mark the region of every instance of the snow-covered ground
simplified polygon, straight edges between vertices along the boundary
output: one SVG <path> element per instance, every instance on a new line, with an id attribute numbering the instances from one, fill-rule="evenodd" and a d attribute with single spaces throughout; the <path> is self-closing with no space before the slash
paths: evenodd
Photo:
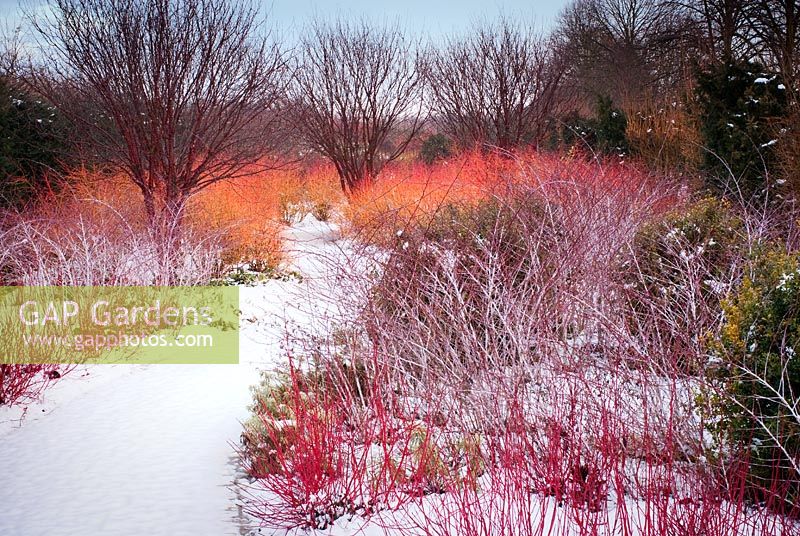
<path id="1" fill-rule="evenodd" d="M 317 319 L 326 306 L 309 300 L 325 282 L 325 259 L 338 255 L 337 228 L 309 217 L 286 232 L 293 269 L 304 277 L 241 288 L 242 327 L 240 365 L 99 365 L 79 367 L 46 392 L 43 400 L 29 407 L 22 422 L 18 412 L 0 409 L 0 536 L 121 535 L 231 535 L 248 533 L 253 527 L 239 509 L 235 481 L 240 475 L 235 449 L 251 398 L 249 387 L 257 381 L 259 369 L 273 367 L 282 357 L 286 332 L 310 329 L 311 314 Z"/>
<path id="2" fill-rule="evenodd" d="M 261 528 L 242 511 L 243 495 L 252 490 L 239 466 L 236 449 L 251 398 L 249 387 L 259 381 L 259 371 L 282 363 L 296 335 L 328 330 L 346 296 L 337 296 L 337 271 L 342 261 L 353 258 L 335 227 L 308 217 L 287 230 L 286 239 L 291 261 L 290 267 L 302 276 L 241 289 L 240 365 L 100 365 L 79 367 L 46 392 L 42 402 L 31 405 L 21 421 L 19 413 L 0 407 L 0 536 L 132 535 L 205 536 L 276 536 L 308 534 L 304 529 L 289 530 Z M 397 512 L 385 511 L 369 521 L 343 516 L 319 534 L 343 536 L 387 534 L 386 526 L 422 527 L 426 518 L 422 511 L 447 512 L 451 498 L 435 495 Z M 526 511 L 552 534 L 577 534 L 568 512 L 552 497 L 534 495 Z M 624 504 L 635 534 L 643 519 L 642 503 L 628 496 L 616 503 Z M 598 515 L 606 533 L 618 533 L 618 505 L 611 503 Z M 454 535 L 463 532 L 454 515 L 454 522 L 444 530 Z"/>

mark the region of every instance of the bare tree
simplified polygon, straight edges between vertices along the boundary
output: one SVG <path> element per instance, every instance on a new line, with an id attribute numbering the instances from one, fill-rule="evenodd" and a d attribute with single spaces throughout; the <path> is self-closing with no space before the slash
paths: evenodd
<path id="1" fill-rule="evenodd" d="M 275 113 L 285 86 L 288 67 L 278 47 L 262 34 L 258 10 L 250 4 L 223 0 L 52 0 L 50 16 L 32 20 L 40 38 L 43 64 L 30 75 L 33 85 L 89 132 L 95 147 L 126 173 L 140 190 L 153 233 L 170 236 L 179 231 L 182 214 L 188 197 L 209 184 L 243 174 L 272 147 Z"/>
<path id="2" fill-rule="evenodd" d="M 0 26 L 0 77 L 7 78 L 14 76 L 18 69 L 22 52 L 22 42 L 19 28 L 4 27 Z"/>
<path id="3" fill-rule="evenodd" d="M 763 45 L 768 57 L 769 63 L 780 71 L 789 89 L 789 94 L 793 101 L 797 102 L 798 95 L 797 78 L 800 71 L 800 6 L 796 0 L 754 0 L 752 7 L 748 12 L 750 23 Z"/>
<path id="4" fill-rule="evenodd" d="M 667 4 L 678 10 L 684 11 L 695 23 L 700 47 L 707 59 L 711 61 L 727 61 L 747 59 L 748 52 L 752 50 L 753 41 L 751 33 L 751 29 L 747 23 L 747 9 L 752 0 L 668 0 Z"/>
<path id="5" fill-rule="evenodd" d="M 344 192 L 349 194 L 376 177 L 385 164 L 400 156 L 419 129 L 422 120 L 421 101 L 422 85 L 417 68 L 417 54 L 414 47 L 397 26 L 372 26 L 366 21 L 348 22 L 341 19 L 331 23 L 315 22 L 302 42 L 291 94 L 298 110 L 296 125 L 305 141 L 335 165 Z"/>
<path id="6" fill-rule="evenodd" d="M 678 87 L 688 69 L 686 65 L 690 59 L 686 42 L 687 18 L 660 0 L 577 0 L 561 14 L 559 33 L 566 44 L 566 51 L 579 87 L 589 96 L 612 96 L 619 104 L 629 108 L 644 100 L 665 93 L 671 93 Z"/>
<path id="7" fill-rule="evenodd" d="M 547 119 L 558 111 L 561 104 L 561 91 L 566 65 L 559 60 L 556 50 L 547 39 L 540 37 L 530 26 L 514 23 L 505 18 L 495 24 L 478 27 L 465 39 L 450 41 L 444 49 L 431 51 L 426 67 L 426 76 L 431 96 L 433 110 L 440 127 L 451 135 L 463 146 L 485 145 L 508 149 L 527 143 L 534 143 L 542 139 Z"/>

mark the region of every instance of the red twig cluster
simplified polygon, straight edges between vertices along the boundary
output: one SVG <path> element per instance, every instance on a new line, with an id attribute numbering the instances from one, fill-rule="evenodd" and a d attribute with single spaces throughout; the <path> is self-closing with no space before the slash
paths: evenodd
<path id="1" fill-rule="evenodd" d="M 331 343 L 313 357 L 325 395 L 304 398 L 320 415 L 337 406 L 332 419 L 310 419 L 337 432 L 316 440 L 307 432 L 289 452 L 303 453 L 311 445 L 336 444 L 325 453 L 345 451 L 353 464 L 337 463 L 322 503 L 331 504 L 331 490 L 355 491 L 354 504 L 370 505 L 357 512 L 400 534 L 532 535 L 557 534 L 796 534 L 798 505 L 785 497 L 793 482 L 774 477 L 755 501 L 746 454 L 717 444 L 702 400 L 725 393 L 708 391 L 712 385 L 703 368 L 707 360 L 698 330 L 713 326 L 718 317 L 705 290 L 682 289 L 684 283 L 710 279 L 716 268 L 699 252 L 694 258 L 678 247 L 676 265 L 669 270 L 681 291 L 665 296 L 659 285 L 637 286 L 645 259 L 640 251 L 640 230 L 682 197 L 665 182 L 655 187 L 646 180 L 624 182 L 624 170 L 565 165 L 529 181 L 514 181 L 474 206 L 445 206 L 423 225 L 407 225 L 376 255 L 364 248 L 342 279 L 354 313 L 342 327 L 351 337 Z M 277 510 L 261 513 L 266 522 L 282 524 L 281 515 L 298 511 L 285 500 L 272 503 Z M 273 496 L 284 497 L 288 477 L 263 477 Z M 674 324 L 680 306 L 691 306 L 694 322 Z M 302 476 L 279 456 L 272 457 L 296 479 Z M 369 389 L 353 389 L 353 369 L 361 370 L 359 383 Z M 377 461 L 354 453 L 378 452 Z M 315 488 L 303 497 L 323 497 Z M 315 457 L 315 469 L 328 466 Z M 391 513 L 377 511 L 402 506 Z"/>

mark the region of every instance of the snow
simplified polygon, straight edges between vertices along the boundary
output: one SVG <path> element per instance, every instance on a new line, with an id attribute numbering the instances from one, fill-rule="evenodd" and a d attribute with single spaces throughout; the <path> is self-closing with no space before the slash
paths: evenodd
<path id="1" fill-rule="evenodd" d="M 240 365 L 100 365 L 80 367 L 54 386 L 43 400 L 31 406 L 20 424 L 20 414 L 4 408 L 0 412 L 0 455 L 5 463 L 0 488 L 0 535 L 45 535 L 52 536 L 107 534 L 117 536 L 153 534 L 197 536 L 319 534 L 342 536 L 393 534 L 386 527 L 424 523 L 423 509 L 441 513 L 453 507 L 451 497 L 433 495 L 398 512 L 384 511 L 370 521 L 344 516 L 323 532 L 261 528 L 242 511 L 242 490 L 247 490 L 246 478 L 238 465 L 236 448 L 251 398 L 249 387 L 258 381 L 260 371 L 280 364 L 298 336 L 319 330 L 327 331 L 340 313 L 341 298 L 336 291 L 340 268 L 361 269 L 342 262 L 355 257 L 335 225 L 318 221 L 309 215 L 285 231 L 290 268 L 302 277 L 241 288 Z M 552 497 L 533 495 L 529 515 L 551 526 L 551 534 L 578 534 L 568 508 L 561 508 Z M 630 515 L 635 534 L 644 518 L 641 502 L 629 496 L 614 498 L 601 516 L 616 524 L 622 502 Z M 558 386 L 558 378 L 544 365 L 537 372 L 543 379 L 534 385 Z M 631 395 L 630 422 L 635 423 L 643 411 Z M 655 385 L 651 403 L 666 405 Z M 455 517 L 449 532 L 461 534 Z M 540 403 L 550 403 L 543 389 Z M 683 392 L 690 396 L 693 390 L 687 385 Z"/>
<path id="2" fill-rule="evenodd" d="M 766 84 L 770 81 L 767 78 L 763 77 L 759 77 L 754 80 L 754 84 Z"/>
<path id="3" fill-rule="evenodd" d="M 643 509 L 643 502 L 632 497 L 614 497 L 607 506 L 589 514 L 564 504 L 549 496 L 534 494 L 528 504 L 516 504 L 481 494 L 468 507 L 475 517 L 466 521 L 459 516 L 457 501 L 445 494 L 435 494 L 409 505 L 401 511 L 381 511 L 368 522 L 360 518 L 341 517 L 325 530 L 263 528 L 253 532 L 252 536 L 308 536 L 312 535 L 341 536 L 382 536 L 398 534 L 448 534 L 456 536 L 466 533 L 493 534 L 492 528 L 497 527 L 496 533 L 509 534 L 508 529 L 518 523 L 525 523 L 527 515 L 531 521 L 527 528 L 520 527 L 520 534 L 546 534 L 552 536 L 577 536 L 587 533 L 587 528 L 595 529 L 591 534 L 653 534 L 652 519 L 649 523 L 646 519 L 654 514 Z M 719 506 L 721 511 L 738 517 L 736 527 L 729 534 L 740 536 L 763 533 L 763 520 L 753 516 L 751 512 L 737 512 L 734 505 L 724 502 Z M 678 513 L 681 505 L 686 508 L 687 516 L 692 506 L 701 503 L 690 498 L 670 501 Z M 776 534 L 787 533 L 793 529 L 778 521 L 774 526 Z M 431 531 L 427 525 L 431 517 L 440 519 L 441 524 Z M 591 525 L 582 527 L 575 521 L 576 517 Z M 528 510 L 524 513 L 515 510 L 521 507 Z"/>
<path id="4" fill-rule="evenodd" d="M 229 442 L 236 441 L 240 431 L 239 420 L 245 419 L 249 385 L 253 379 L 247 368 L 233 365 L 182 366 L 178 365 L 127 366 L 129 371 L 54 409 L 47 418 L 27 423 L 3 438 L 0 456 L 15 463 L 5 465 L 0 490 L 0 534 L 174 534 L 237 534 L 235 499 L 226 486 L 231 483 L 236 473 L 235 454 Z"/>
<path id="5" fill-rule="evenodd" d="M 238 535 L 252 529 L 254 524 L 239 511 L 235 482 L 244 475 L 238 469 L 236 448 L 251 398 L 249 387 L 257 382 L 260 368 L 271 368 L 283 354 L 284 331 L 307 330 L 313 311 L 303 305 L 317 291 L 325 271 L 325 258 L 338 252 L 336 226 L 316 221 L 311 215 L 286 231 L 293 268 L 302 274 L 302 280 L 271 281 L 257 287 L 241 287 L 240 365 L 83 365 L 63 378 L 23 415 L 19 410 L 0 408 L 0 459 L 5 460 L 0 488 L 0 535 L 85 535 L 94 534 L 133 535 L 151 534 L 188 535 Z M 314 305 L 315 319 L 325 307 Z"/>

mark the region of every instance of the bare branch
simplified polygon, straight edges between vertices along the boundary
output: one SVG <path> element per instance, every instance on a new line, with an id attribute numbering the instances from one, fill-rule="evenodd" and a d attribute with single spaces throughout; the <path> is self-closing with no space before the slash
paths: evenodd
<path id="1" fill-rule="evenodd" d="M 285 88 L 288 66 L 278 47 L 263 37 L 257 9 L 248 3 L 213 0 L 53 0 L 51 16 L 32 20 L 40 38 L 43 65 L 30 77 L 35 87 L 90 133 L 96 148 L 124 171 L 141 191 L 148 217 L 157 233 L 176 227 L 170 221 L 179 218 L 188 197 L 212 183 L 240 175 L 275 145 L 276 112 Z"/>
<path id="2" fill-rule="evenodd" d="M 315 22 L 302 44 L 291 94 L 298 108 L 296 125 L 307 143 L 335 164 L 344 192 L 351 193 L 366 181 L 374 179 L 385 164 L 399 157 L 420 127 L 422 118 L 421 101 L 422 86 L 417 70 L 417 53 L 397 26 L 372 27 L 364 20 L 352 23 L 339 20 L 333 23 Z"/>
<path id="3" fill-rule="evenodd" d="M 451 41 L 445 49 L 431 52 L 426 71 L 433 109 L 440 127 L 466 148 L 477 145 L 492 146 L 505 150 L 525 144 L 539 142 L 543 137 L 547 120 L 558 111 L 563 103 L 561 89 L 566 66 L 559 58 L 554 43 L 538 36 L 532 28 L 503 19 L 496 24 L 477 27 L 467 39 Z"/>

